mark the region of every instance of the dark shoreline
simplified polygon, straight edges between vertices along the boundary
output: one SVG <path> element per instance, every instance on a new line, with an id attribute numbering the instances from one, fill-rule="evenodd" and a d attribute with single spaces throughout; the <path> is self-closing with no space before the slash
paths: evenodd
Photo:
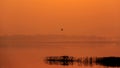
<path id="1" fill-rule="evenodd" d="M 52 65 L 60 65 L 64 66 L 75 65 L 73 64 L 78 63 L 78 65 L 92 66 L 93 66 L 93 64 L 104 66 L 109 67 L 120 67 L 120 57 L 110 57 L 112 56 L 106 57 L 93 57 L 95 58 L 91 57 L 83 57 L 77 58 L 70 56 L 49 56 L 51 57 L 46 57 L 45 60 L 46 63 Z"/>

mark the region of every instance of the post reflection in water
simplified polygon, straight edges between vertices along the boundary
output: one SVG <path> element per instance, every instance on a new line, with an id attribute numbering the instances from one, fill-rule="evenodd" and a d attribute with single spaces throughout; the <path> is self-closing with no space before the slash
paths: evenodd
<path id="1" fill-rule="evenodd" d="M 70 56 L 49 56 L 51 57 L 46 57 L 45 60 L 46 63 L 52 65 L 58 65 L 67 66 L 72 65 L 76 63 L 79 65 L 89 66 L 93 66 L 95 63 L 95 65 L 99 65 L 107 67 L 120 67 L 120 57 L 98 57 L 92 58 L 94 57 L 83 57 L 77 58 Z"/>

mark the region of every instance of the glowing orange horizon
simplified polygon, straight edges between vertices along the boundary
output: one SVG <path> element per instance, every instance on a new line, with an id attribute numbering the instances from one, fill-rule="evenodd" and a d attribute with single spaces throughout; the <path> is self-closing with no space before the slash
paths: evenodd
<path id="1" fill-rule="evenodd" d="M 0 31 L 1 29 L 0 34 L 2 35 L 6 34 L 10 35 L 21 34 L 43 34 L 61 34 L 61 33 L 59 29 L 64 28 L 64 32 L 62 34 L 67 35 L 105 35 L 105 36 L 109 35 L 114 36 L 119 36 L 120 34 L 120 30 L 119 32 L 120 26 L 120 8 L 119 10 L 120 5 L 120 1 L 118 0 L 4 0 L 0 2 L 2 3 L 0 16 L 1 20 L 0 27 L 1 25 Z"/>

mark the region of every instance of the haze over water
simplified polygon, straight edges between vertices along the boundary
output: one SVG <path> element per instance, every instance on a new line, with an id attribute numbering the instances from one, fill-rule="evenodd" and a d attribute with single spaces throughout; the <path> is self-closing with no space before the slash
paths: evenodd
<path id="1" fill-rule="evenodd" d="M 45 57 L 50 56 L 62 56 L 66 55 L 69 56 L 73 56 L 77 58 L 80 57 L 98 57 L 113 56 L 120 57 L 120 4 L 120 0 L 0 0 L 0 68 L 80 68 L 78 67 L 85 68 L 104 68 L 104 66 L 97 65 L 93 65 L 92 67 L 88 65 L 89 66 L 79 66 L 76 64 L 72 66 L 50 65 L 45 63 L 44 61 Z"/>
<path id="2" fill-rule="evenodd" d="M 0 41 L 3 42 L 0 45 L 1 45 L 0 50 L 0 55 L 1 53 L 0 59 L 1 65 L 0 63 L 1 68 L 65 68 L 80 68 L 78 67 L 85 68 L 104 68 L 104 66 L 97 65 L 89 66 L 84 66 L 86 65 L 79 66 L 76 64 L 72 66 L 72 65 L 69 66 L 53 65 L 46 64 L 44 61 L 45 57 L 50 56 L 61 56 L 65 55 L 77 57 L 104 57 L 111 56 L 120 57 L 120 43 L 119 39 L 110 39 L 102 38 L 101 36 L 101 39 L 97 37 L 96 38 L 90 37 L 75 37 L 57 36 L 13 36 L 9 37 L 1 37 Z"/>

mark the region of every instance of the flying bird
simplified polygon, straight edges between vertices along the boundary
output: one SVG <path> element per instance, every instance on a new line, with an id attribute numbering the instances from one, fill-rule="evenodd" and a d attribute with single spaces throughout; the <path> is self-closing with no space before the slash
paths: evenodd
<path id="1" fill-rule="evenodd" d="M 61 28 L 61 31 L 63 31 L 63 28 Z"/>

